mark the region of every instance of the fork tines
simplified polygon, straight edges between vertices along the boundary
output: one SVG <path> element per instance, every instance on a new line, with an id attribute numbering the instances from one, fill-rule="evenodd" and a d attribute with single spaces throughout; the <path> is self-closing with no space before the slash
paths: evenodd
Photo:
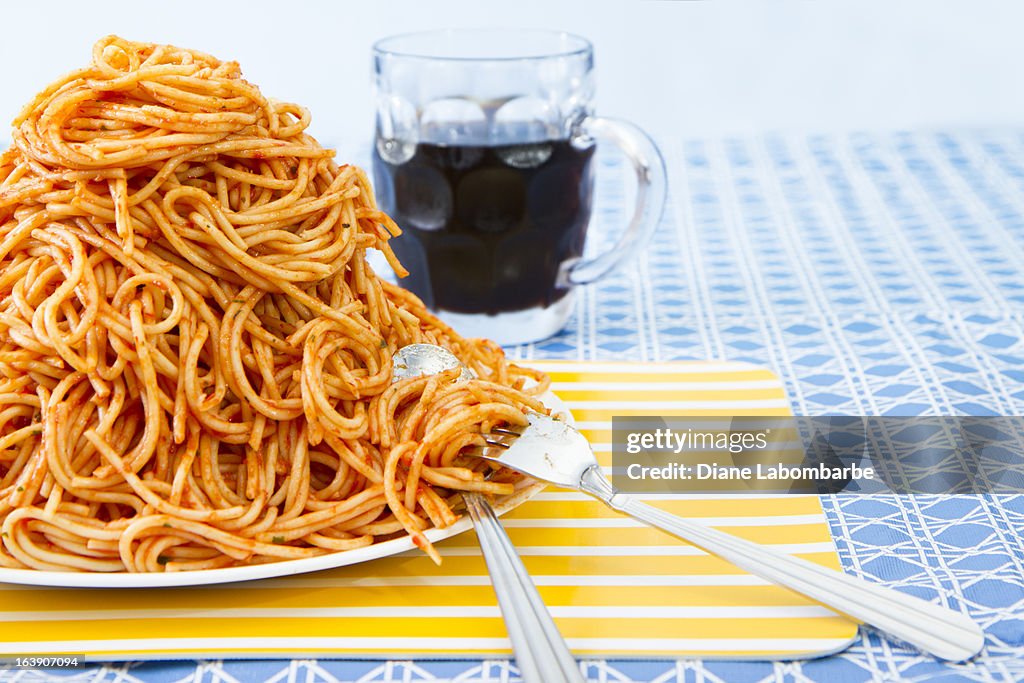
<path id="1" fill-rule="evenodd" d="M 492 433 L 497 434 L 507 434 L 517 436 L 521 435 L 528 425 L 521 426 L 509 425 L 501 425 L 492 428 Z"/>
<path id="2" fill-rule="evenodd" d="M 487 444 L 504 449 L 511 447 L 516 440 L 521 436 L 526 427 L 519 427 L 512 425 L 503 425 L 492 428 L 491 432 L 483 434 L 482 435 Z"/>
<path id="3" fill-rule="evenodd" d="M 526 426 L 504 425 L 492 428 L 490 432 L 481 434 L 487 445 L 469 447 L 462 450 L 463 455 L 488 458 L 500 458 L 502 452 L 510 448 L 521 435 Z"/>
<path id="4" fill-rule="evenodd" d="M 521 436 L 517 434 L 501 433 L 491 433 L 483 435 L 485 441 L 490 445 L 507 449 Z"/>
<path id="5" fill-rule="evenodd" d="M 522 434 L 511 430 L 505 430 L 505 428 L 497 428 L 485 434 L 480 434 L 487 445 L 474 445 L 462 450 L 463 456 L 473 456 L 477 458 L 501 458 L 502 452 L 509 450 L 512 445 Z"/>

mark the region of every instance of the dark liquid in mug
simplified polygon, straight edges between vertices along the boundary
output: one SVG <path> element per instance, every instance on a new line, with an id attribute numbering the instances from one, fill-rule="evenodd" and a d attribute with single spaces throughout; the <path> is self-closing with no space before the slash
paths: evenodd
<path id="1" fill-rule="evenodd" d="M 496 313 L 548 306 L 568 294 L 556 281 L 562 263 L 581 256 L 591 212 L 593 146 L 579 149 L 566 140 L 501 146 L 417 145 L 413 156 L 403 163 L 391 163 L 374 150 L 376 192 L 382 208 L 400 225 L 404 234 L 390 243 L 410 275 L 401 284 L 421 297 L 430 308 L 462 313 Z"/>

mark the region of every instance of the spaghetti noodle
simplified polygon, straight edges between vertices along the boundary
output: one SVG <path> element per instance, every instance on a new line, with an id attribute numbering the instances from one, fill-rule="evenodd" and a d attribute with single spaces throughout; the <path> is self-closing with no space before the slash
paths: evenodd
<path id="1" fill-rule="evenodd" d="M 458 454 L 495 423 L 523 424 L 525 409 L 543 410 L 536 398 L 547 378 L 509 363 L 492 341 L 464 339 L 428 312 L 415 296 L 378 278 L 366 260 L 367 249 L 380 249 L 399 276 L 406 274 L 387 245 L 400 229 L 376 207 L 364 172 L 332 161 L 333 154 L 304 132 L 311 118 L 303 108 L 267 99 L 241 76 L 238 64 L 177 47 L 131 42 L 112 36 L 95 43 L 91 64 L 46 87 L 13 121 L 13 146 L 0 156 L 0 567 L 66 571 L 184 571 L 301 557 L 354 548 L 406 532 L 438 561 L 422 530 L 452 524 L 461 491 L 509 494 L 513 476 Z M 453 372 L 391 384 L 392 356 L 401 346 L 422 341 L 452 350 L 480 379 L 456 384 Z"/>

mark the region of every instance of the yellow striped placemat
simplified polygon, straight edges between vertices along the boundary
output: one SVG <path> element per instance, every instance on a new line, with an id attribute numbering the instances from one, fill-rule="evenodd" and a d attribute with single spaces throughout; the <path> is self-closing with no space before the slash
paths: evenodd
<path id="1" fill-rule="evenodd" d="M 420 551 L 307 575 L 197 588 L 110 590 L 61 589 L 0 584 L 0 648 L 7 653 L 77 653 L 111 659 L 314 656 L 390 658 L 507 656 L 511 650 L 474 534 L 466 533 L 438 545 L 445 562 L 438 568 Z M 792 658 L 820 655 L 845 648 L 856 635 L 856 624 L 788 590 L 771 585 L 689 545 L 623 517 L 582 494 L 549 488 L 502 519 L 560 628 L 576 654 L 584 656 Z M 740 363 L 536 363 L 552 374 L 554 391 L 566 402 L 605 466 L 609 466 L 612 415 L 789 415 L 788 403 L 778 378 L 768 371 Z M 750 494 L 742 496 L 689 495 L 649 500 L 670 511 L 833 568 L 840 566 L 818 498 Z"/>

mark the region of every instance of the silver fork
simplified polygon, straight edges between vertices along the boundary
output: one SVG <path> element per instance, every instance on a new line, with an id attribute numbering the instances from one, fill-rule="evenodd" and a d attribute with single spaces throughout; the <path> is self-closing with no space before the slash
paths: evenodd
<path id="1" fill-rule="evenodd" d="M 474 525 L 514 652 L 516 661 L 525 682 L 561 682 L 584 683 L 578 666 L 551 617 L 516 550 L 487 499 L 476 493 L 464 493 L 463 498 Z"/>
<path id="2" fill-rule="evenodd" d="M 465 449 L 463 453 L 479 456 L 535 478 L 592 495 L 616 510 L 685 540 L 759 577 L 791 589 L 915 646 L 925 652 L 949 661 L 962 661 L 977 655 L 984 643 L 984 632 L 966 615 L 880 585 L 857 578 L 684 519 L 658 509 L 616 490 L 603 474 L 586 439 L 570 425 L 538 413 L 529 413 L 526 428 L 499 428 L 485 436 L 488 446 Z"/>
<path id="3" fill-rule="evenodd" d="M 487 499 L 476 492 L 463 492 L 462 496 L 473 523 L 522 678 L 526 683 L 584 683 L 578 666 L 551 617 L 516 550 Z M 452 354 L 444 348 L 428 344 L 413 344 L 399 349 L 395 355 L 392 381 L 432 374 L 462 366 L 464 370 L 457 381 L 469 380 L 475 375 Z"/>

